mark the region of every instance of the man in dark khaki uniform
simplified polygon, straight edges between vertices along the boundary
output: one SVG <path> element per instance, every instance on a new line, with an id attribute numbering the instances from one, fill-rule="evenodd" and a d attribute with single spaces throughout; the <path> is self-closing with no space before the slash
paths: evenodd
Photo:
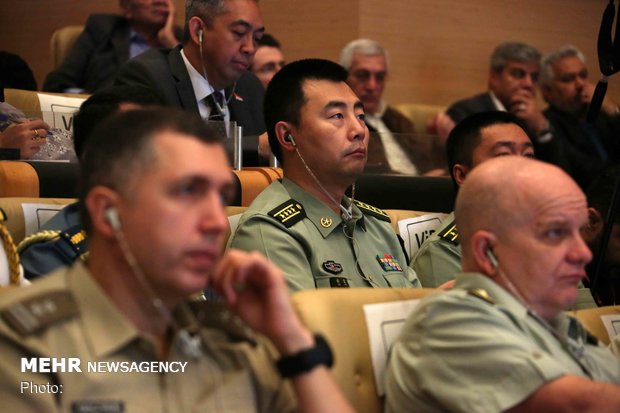
<path id="1" fill-rule="evenodd" d="M 292 309 L 281 272 L 257 254 L 230 251 L 220 259 L 219 255 L 228 221 L 222 205 L 232 182 L 223 147 L 199 117 L 168 109 L 130 111 L 117 115 L 100 125 L 87 144 L 83 157 L 81 200 L 85 209 L 84 224 L 90 238 L 90 254 L 85 263 L 61 269 L 26 289 L 15 289 L 0 299 L 0 397 L 5 411 L 68 412 L 215 412 L 291 412 L 299 404 L 303 411 L 351 411 L 324 366 L 332 363 L 326 342 L 303 327 Z M 229 308 L 202 301 L 186 300 L 209 286 L 226 299 Z M 277 352 L 282 355 L 274 369 Z M 282 377 L 291 378 L 290 386 Z"/>

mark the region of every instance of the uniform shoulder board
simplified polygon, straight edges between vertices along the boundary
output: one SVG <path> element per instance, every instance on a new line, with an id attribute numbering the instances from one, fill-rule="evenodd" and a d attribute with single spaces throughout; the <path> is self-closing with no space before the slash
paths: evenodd
<path id="1" fill-rule="evenodd" d="M 300 203 L 293 199 L 289 199 L 289 200 L 279 205 L 270 211 L 269 210 L 268 215 L 274 218 L 288 228 L 307 217 L 306 216 L 305 210 Z"/>
<path id="2" fill-rule="evenodd" d="M 485 289 L 479 288 L 473 288 L 466 291 L 471 296 L 478 298 L 492 305 L 495 305 L 495 302 Z"/>
<path id="3" fill-rule="evenodd" d="M 50 325 L 78 314 L 78 308 L 73 296 L 70 292 L 57 290 L 43 293 L 33 297 L 28 297 L 6 308 L 0 312 L 0 315 L 5 322 L 22 336 L 30 335 Z"/>
<path id="4" fill-rule="evenodd" d="M 256 345 L 256 336 L 254 332 L 243 320 L 233 313 L 221 303 L 205 301 L 190 301 L 189 307 L 201 326 L 219 330 L 224 332 L 232 339 L 236 341 L 246 341 Z"/>
<path id="5" fill-rule="evenodd" d="M 374 217 L 387 222 L 391 222 L 389 215 L 383 210 L 357 200 L 352 201 L 363 213 Z"/>
<path id="6" fill-rule="evenodd" d="M 438 234 L 439 238 L 444 240 L 455 245 L 459 245 L 460 242 L 456 223 L 454 220 Z"/>
<path id="7" fill-rule="evenodd" d="M 84 253 L 87 249 L 86 240 L 87 240 L 87 236 L 81 225 L 76 225 L 64 231 L 60 232 L 59 236 L 68 244 L 75 253 L 78 256 Z"/>

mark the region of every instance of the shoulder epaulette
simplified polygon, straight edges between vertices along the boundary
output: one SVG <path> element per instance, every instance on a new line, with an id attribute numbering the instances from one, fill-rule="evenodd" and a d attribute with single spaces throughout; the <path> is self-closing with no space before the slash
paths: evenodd
<path id="1" fill-rule="evenodd" d="M 391 222 L 389 215 L 383 210 L 357 200 L 352 201 L 363 213 L 374 217 L 387 222 Z"/>
<path id="2" fill-rule="evenodd" d="M 227 334 L 232 339 L 238 341 L 247 341 L 253 344 L 256 344 L 256 336 L 253 330 L 240 318 L 231 312 L 227 307 L 220 303 L 207 301 L 191 301 L 188 303 L 190 308 L 200 325 L 204 327 L 220 330 Z"/>
<path id="3" fill-rule="evenodd" d="M 50 325 L 75 315 L 78 314 L 78 308 L 73 296 L 70 292 L 57 290 L 44 293 L 33 297 L 29 297 L 10 306 L 1 311 L 0 315 L 5 322 L 21 335 L 23 336 L 32 334 Z"/>
<path id="4" fill-rule="evenodd" d="M 86 244 L 87 236 L 81 225 L 76 225 L 71 227 L 64 231 L 60 232 L 59 236 L 68 243 L 77 256 L 81 255 L 85 252 L 87 248 Z"/>
<path id="5" fill-rule="evenodd" d="M 451 243 L 458 246 L 460 242 L 456 222 L 453 220 L 447 227 L 438 234 L 440 238 Z"/>
<path id="6" fill-rule="evenodd" d="M 268 215 L 274 218 L 288 228 L 289 228 L 296 223 L 306 218 L 305 210 L 300 203 L 293 199 L 289 199 L 289 200 L 279 205 L 275 208 L 268 212 Z"/>
<path id="7" fill-rule="evenodd" d="M 485 289 L 479 288 L 473 288 L 466 291 L 470 295 L 480 299 L 492 305 L 495 305 L 495 302 Z"/>

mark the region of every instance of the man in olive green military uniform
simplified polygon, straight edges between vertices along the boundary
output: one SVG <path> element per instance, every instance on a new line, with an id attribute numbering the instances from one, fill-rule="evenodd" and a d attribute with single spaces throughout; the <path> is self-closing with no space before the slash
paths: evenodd
<path id="1" fill-rule="evenodd" d="M 259 255 L 233 250 L 219 257 L 228 222 L 222 204 L 232 184 L 224 146 L 198 116 L 171 109 L 154 109 L 123 112 L 102 123 L 88 141 L 81 166 L 83 181 L 80 199 L 85 208 L 84 225 L 90 237 L 90 253 L 85 263 L 79 261 L 33 283 L 29 288 L 13 290 L 0 298 L 0 397 L 5 412 L 160 412 L 219 411 L 234 412 L 351 411 L 326 368 L 332 361 L 328 346 L 320 336 L 313 336 L 295 316 L 281 272 Z M 203 301 L 187 301 L 209 285 L 225 299 L 228 308 Z M 275 369 L 277 353 L 281 355 Z"/>
<path id="2" fill-rule="evenodd" d="M 490 160 L 475 168 L 461 187 L 456 202 L 456 219 L 459 226 L 462 249 L 462 272 L 457 277 L 453 289 L 429 296 L 421 301 L 405 324 L 401 336 L 392 347 L 386 375 L 386 413 L 411 411 L 420 412 L 514 413 L 539 412 L 620 412 L 620 364 L 611 351 L 589 334 L 578 320 L 564 313 L 578 298 L 578 286 L 592 255 L 581 235 L 581 230 L 588 222 L 587 202 L 578 185 L 564 172 L 555 166 L 530 159 L 512 156 Z"/>
<path id="3" fill-rule="evenodd" d="M 283 270 L 290 290 L 351 287 L 418 287 L 419 283 L 413 270 L 408 267 L 406 257 L 384 211 L 345 196 L 345 192 L 363 171 L 367 157 L 368 131 L 364 122 L 363 104 L 346 83 L 347 73 L 341 66 L 329 61 L 317 59 L 309 59 L 290 63 L 274 76 L 266 92 L 264 109 L 271 150 L 283 164 L 284 178 L 273 183 L 260 194 L 241 218 L 237 228 L 230 238 L 229 245 L 247 251 L 257 250 Z"/>
<path id="4" fill-rule="evenodd" d="M 449 169 L 456 191 L 462 185 L 468 173 L 481 163 L 495 157 L 511 154 L 530 157 L 534 156 L 533 146 L 517 117 L 508 113 L 496 111 L 494 112 L 484 112 L 470 116 L 458 124 L 451 132 L 446 143 L 446 149 Z M 420 247 L 417 253 L 412 257 L 411 264 L 418 276 L 423 287 L 433 288 L 437 287 L 454 278 L 460 270 L 461 247 L 453 212 L 445 218 L 440 226 Z"/>

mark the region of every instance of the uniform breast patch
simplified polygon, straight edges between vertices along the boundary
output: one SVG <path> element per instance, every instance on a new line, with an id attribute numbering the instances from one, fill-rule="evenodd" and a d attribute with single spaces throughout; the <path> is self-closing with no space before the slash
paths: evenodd
<path id="1" fill-rule="evenodd" d="M 332 260 L 327 260 L 329 261 L 325 261 L 322 265 L 325 271 L 330 273 L 333 274 L 339 274 L 343 272 L 343 270 L 342 265 Z"/>
<path id="2" fill-rule="evenodd" d="M 347 278 L 341 277 L 331 277 L 330 280 L 330 287 L 333 288 L 350 288 Z"/>
<path id="3" fill-rule="evenodd" d="M 455 245 L 459 245 L 460 241 L 457 227 L 455 221 L 452 221 L 447 227 L 438 234 L 439 238 L 444 240 Z"/>
<path id="4" fill-rule="evenodd" d="M 306 218 L 305 210 L 301 204 L 294 199 L 290 199 L 268 212 L 268 215 L 274 218 L 288 228 L 292 226 L 296 223 Z"/>

